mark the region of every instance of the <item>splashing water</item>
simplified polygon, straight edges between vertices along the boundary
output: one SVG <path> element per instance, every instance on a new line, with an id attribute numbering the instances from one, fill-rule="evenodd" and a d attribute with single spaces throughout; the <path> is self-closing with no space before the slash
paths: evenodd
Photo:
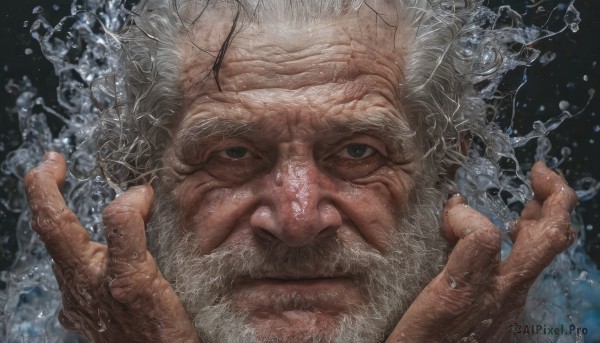
<path id="1" fill-rule="evenodd" d="M 99 176 L 91 174 L 95 164 L 96 148 L 90 140 L 98 113 L 88 93 L 92 81 L 109 75 L 118 69 L 115 50 L 118 46 L 109 36 L 104 34 L 102 26 L 113 31 L 122 26 L 125 19 L 122 1 L 73 1 L 70 16 L 64 17 L 56 27 L 52 27 L 42 15 L 44 10 L 36 7 L 33 12 L 39 16 L 30 26 L 31 36 L 38 41 L 45 56 L 53 65 L 60 82 L 56 97 L 61 107 L 60 113 L 47 106 L 27 78 L 17 81 L 11 81 L 11 87 L 19 91 L 15 109 L 21 131 L 23 143 L 19 149 L 10 153 L 2 164 L 2 176 L 0 181 L 3 197 L 0 201 L 6 209 L 20 214 L 16 230 L 18 252 L 10 271 L 0 271 L 0 281 L 7 285 L 0 293 L 0 342 L 76 342 L 76 336 L 62 329 L 57 320 L 61 297 L 51 269 L 50 260 L 43 245 L 29 227 L 30 215 L 25 199 L 22 182 L 16 182 L 7 175 L 22 181 L 26 172 L 40 162 L 45 152 L 51 150 L 58 151 L 67 157 L 70 172 L 62 191 L 68 206 L 75 212 L 93 240 L 103 241 L 101 210 L 114 196 L 114 192 Z M 48 120 L 57 120 L 63 125 L 58 134 L 52 134 Z"/>
<path id="2" fill-rule="evenodd" d="M 32 37 L 38 41 L 46 58 L 51 62 L 60 81 L 57 96 L 61 111 L 48 107 L 27 78 L 11 82 L 6 86 L 19 91 L 14 113 L 18 118 L 23 141 L 21 147 L 8 155 L 1 168 L 0 187 L 5 195 L 0 201 L 5 208 L 20 215 L 15 231 L 18 243 L 17 256 L 10 270 L 0 272 L 0 281 L 7 286 L 0 292 L 0 342 L 76 342 L 78 338 L 62 329 L 56 320 L 61 298 L 44 248 L 29 226 L 30 217 L 21 181 L 27 170 L 39 163 L 45 151 L 56 150 L 67 156 L 70 173 L 62 191 L 69 207 L 74 210 L 93 240 L 103 241 L 101 210 L 116 194 L 103 179 L 94 174 L 96 147 L 90 140 L 98 114 L 88 92 L 94 80 L 117 74 L 120 67 L 117 58 L 119 43 L 104 31 L 117 31 L 127 20 L 122 0 L 74 0 L 71 7 L 71 13 L 53 28 L 43 16 L 43 8 L 35 8 L 33 13 L 39 16 L 30 26 Z M 515 156 L 515 149 L 521 149 L 533 141 L 537 142 L 535 159 L 544 161 L 552 168 L 558 168 L 572 153 L 569 148 L 562 148 L 559 156 L 550 156 L 552 143 L 546 135 L 565 121 L 581 115 L 585 111 L 569 112 L 570 104 L 561 104 L 559 114 L 545 121 L 535 121 L 530 132 L 519 136 L 513 128 L 517 106 L 515 102 L 508 125 L 493 121 L 487 129 L 497 132 L 498 140 L 493 142 L 496 154 L 490 158 L 474 147 L 464 166 L 459 170 L 456 182 L 461 192 L 468 197 L 470 205 L 488 216 L 504 233 L 503 257 L 509 253 L 511 245 L 507 233 L 513 226 L 524 203 L 533 196 L 527 177 L 528 169 Z M 526 338 L 541 342 L 569 342 L 600 341 L 600 274 L 583 250 L 585 226 L 578 215 L 573 216 L 574 225 L 578 232 L 578 240 L 569 250 L 559 256 L 541 275 L 528 299 L 524 322 L 549 326 L 572 325 L 587 329 L 587 335 L 553 336 L 531 336 Z M 525 25 L 520 15 L 508 6 L 501 6 L 497 12 L 481 5 L 468 23 L 471 34 L 460 38 L 461 54 L 480 56 L 471 80 L 477 87 L 473 96 L 492 101 L 506 73 L 538 63 L 545 65 L 552 62 L 557 55 L 552 52 L 542 53 L 532 47 L 533 43 L 567 29 L 576 32 L 581 19 L 572 2 L 564 9 L 564 26 L 557 30 Z M 574 186 L 581 201 L 592 199 L 600 189 L 600 183 L 589 176 L 577 181 Z M 57 134 L 51 130 L 49 120 L 61 122 L 62 127 Z M 552 13 L 546 0 L 544 7 L 538 6 L 535 13 Z M 111 98 L 98 95 L 97 102 L 107 102 Z M 528 79 L 524 71 L 521 86 Z M 491 28 L 506 28 L 497 32 Z M 589 90 L 590 100 L 595 91 Z"/>

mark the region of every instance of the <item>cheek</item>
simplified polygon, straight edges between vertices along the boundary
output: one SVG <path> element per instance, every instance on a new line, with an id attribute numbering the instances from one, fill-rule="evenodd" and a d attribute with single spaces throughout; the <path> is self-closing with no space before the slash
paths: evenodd
<path id="1" fill-rule="evenodd" d="M 252 211 L 267 200 L 285 202 L 288 197 L 282 196 L 282 187 L 277 187 L 272 175 L 267 175 L 244 184 L 233 187 L 216 180 L 203 171 L 186 178 L 175 190 L 175 196 L 184 213 L 184 229 L 195 232 L 199 251 L 208 253 L 223 244 L 247 244 L 255 239 L 250 223 Z M 352 182 L 333 180 L 322 174 L 318 178 L 304 181 L 319 183 L 305 188 L 321 193 L 323 197 L 316 201 L 330 203 L 343 219 L 343 225 L 338 232 L 340 239 L 360 243 L 366 243 L 381 251 L 386 251 L 389 234 L 397 228 L 399 217 L 410 200 L 414 189 L 414 183 L 410 175 L 387 168 L 383 168 L 364 180 Z M 281 217 L 283 212 L 274 214 Z M 278 207 L 285 208 L 281 202 Z"/>
<path id="2" fill-rule="evenodd" d="M 340 208 L 348 218 L 349 222 L 348 226 L 352 227 L 371 245 L 381 251 L 386 251 L 389 236 L 393 230 L 397 230 L 400 218 L 405 211 L 414 194 L 414 182 L 410 176 L 387 169 L 378 172 L 369 178 L 360 182 L 346 183 L 341 189 L 339 202 Z"/>
<path id="3" fill-rule="evenodd" d="M 224 241 L 228 240 L 234 231 L 244 227 L 244 224 L 249 222 L 250 210 L 255 202 L 255 194 L 250 187 L 243 185 L 239 187 L 229 188 L 204 173 L 200 173 L 187 177 L 174 191 L 177 200 L 184 213 L 183 223 L 186 230 L 195 232 L 199 250 L 203 252 L 209 252 L 221 245 Z"/>

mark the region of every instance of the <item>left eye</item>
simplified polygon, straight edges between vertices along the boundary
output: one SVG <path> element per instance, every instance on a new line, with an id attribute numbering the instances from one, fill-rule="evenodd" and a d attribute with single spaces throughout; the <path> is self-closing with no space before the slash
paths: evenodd
<path id="1" fill-rule="evenodd" d="M 249 153 L 248 149 L 241 147 L 233 147 L 221 151 L 219 154 L 221 157 L 225 157 L 225 158 L 237 160 L 242 159 L 248 156 L 250 154 Z"/>
<path id="2" fill-rule="evenodd" d="M 341 157 L 345 158 L 354 159 L 360 159 L 368 157 L 376 153 L 376 150 L 367 144 L 354 143 L 346 146 L 338 153 Z"/>

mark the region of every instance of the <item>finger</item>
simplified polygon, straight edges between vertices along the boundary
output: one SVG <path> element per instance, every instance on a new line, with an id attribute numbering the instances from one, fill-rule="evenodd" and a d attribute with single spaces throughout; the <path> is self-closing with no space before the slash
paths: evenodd
<path id="1" fill-rule="evenodd" d="M 508 233 L 509 236 L 513 244 L 517 241 L 520 233 L 521 232 L 526 228 L 536 224 L 538 220 L 527 220 L 522 218 L 517 221 L 517 222 L 514 226 Z"/>
<path id="2" fill-rule="evenodd" d="M 517 232 L 518 236 L 509 255 L 499 268 L 499 273 L 507 278 L 507 282 L 515 287 L 529 287 L 546 266 L 553 260 L 555 256 L 568 247 L 575 240 L 575 234 L 571 227 L 571 213 L 578 201 L 575 192 L 568 187 L 563 177 L 550 170 L 543 163 L 537 162 L 532 171 L 532 184 L 535 194 L 535 200 L 542 205 L 525 214 L 532 218 L 537 215 L 537 220 L 520 220 Z"/>
<path id="3" fill-rule="evenodd" d="M 535 198 L 528 202 L 525 207 L 520 216 L 520 220 L 509 234 L 513 242 L 517 240 L 521 228 L 532 225 L 532 221 L 538 220 L 542 215 L 543 204 L 554 194 L 563 192 L 568 193 L 569 189 L 567 184 L 563 177 L 555 173 L 551 170 L 542 162 L 537 162 L 532 169 L 532 184 L 535 194 Z M 562 197 L 562 202 L 554 202 L 553 204 L 560 208 L 552 207 L 546 211 L 565 211 L 570 214 L 577 202 L 574 192 L 572 197 L 568 196 L 567 198 Z M 553 200 L 546 204 L 551 204 Z"/>
<path id="4" fill-rule="evenodd" d="M 148 185 L 134 186 L 128 190 L 110 204 L 104 211 L 103 216 L 107 241 L 109 257 L 111 261 L 109 268 L 112 273 L 120 274 L 126 271 L 135 264 L 145 261 L 147 246 L 146 248 L 145 224 L 149 216 L 151 207 L 153 200 L 153 189 Z"/>
<path id="5" fill-rule="evenodd" d="M 446 280 L 451 288 L 460 287 L 464 285 L 469 285 L 476 287 L 487 278 L 490 272 L 497 263 L 501 245 L 501 237 L 499 229 L 484 216 L 472 208 L 462 203 L 458 203 L 449 209 L 443 221 L 444 225 L 450 228 L 455 236 L 460 238 L 453 250 L 443 271 L 447 276 Z"/>
<path id="6" fill-rule="evenodd" d="M 450 224 L 449 217 L 449 211 L 456 206 L 463 207 L 467 206 L 467 202 L 466 198 L 459 194 L 454 194 L 445 204 L 442 213 L 442 220 L 441 233 L 442 237 L 451 243 L 455 244 L 461 237 L 460 233 L 458 236 L 454 231 L 454 227 Z"/>
<path id="7" fill-rule="evenodd" d="M 88 234 L 78 221 L 74 213 L 67 206 L 58 188 L 64 183 L 66 172 L 66 162 L 60 154 L 51 151 L 44 158 L 44 162 L 29 172 L 24 179 L 25 188 L 32 214 L 32 219 L 31 223 L 33 230 L 39 234 L 40 238 L 44 243 L 48 252 L 55 262 L 60 265 L 72 265 L 77 264 L 89 240 Z"/>
<path id="8" fill-rule="evenodd" d="M 527 203 L 520 216 L 521 219 L 532 220 L 538 220 L 541 215 L 542 203 L 539 201 L 534 199 L 528 202 Z"/>
<path id="9" fill-rule="evenodd" d="M 556 210 L 564 210 L 570 214 L 577 204 L 578 200 L 576 194 L 568 185 L 565 179 L 551 170 L 542 162 L 537 162 L 532 169 L 531 178 L 535 199 L 543 204 L 542 215 L 549 214 Z"/>
<path id="10" fill-rule="evenodd" d="M 443 216 L 443 223 L 444 229 L 460 239 L 450 255 L 447 263 L 443 270 L 423 291 L 412 304 L 404 315 L 387 342 L 406 342 L 419 341 L 424 337 L 432 337 L 432 333 L 439 331 L 439 325 L 446 322 L 450 318 L 455 318 L 472 310 L 472 305 L 485 290 L 489 282 L 491 272 L 498 263 L 497 258 L 500 251 L 501 237 L 499 230 L 485 217 L 473 209 L 465 205 L 463 200 L 457 200 L 450 203 Z M 451 328 L 456 332 L 462 332 L 470 328 Z M 465 325 L 473 325 L 465 322 Z"/>
<path id="11" fill-rule="evenodd" d="M 522 228 L 529 225 L 533 225 L 541 216 L 542 204 L 540 201 L 533 199 L 528 202 L 525 207 L 521 213 L 520 218 L 514 226 L 508 233 L 513 243 L 518 239 L 518 235 Z"/>

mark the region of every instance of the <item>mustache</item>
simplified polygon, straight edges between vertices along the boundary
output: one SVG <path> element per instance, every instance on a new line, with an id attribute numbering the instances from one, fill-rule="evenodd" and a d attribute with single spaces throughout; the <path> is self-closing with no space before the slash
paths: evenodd
<path id="1" fill-rule="evenodd" d="M 185 246 L 175 250 L 181 252 L 182 262 L 189 266 L 196 266 L 188 272 L 197 275 L 218 275 L 220 285 L 231 285 L 240 280 L 268 278 L 286 280 L 296 280 L 320 278 L 349 277 L 355 279 L 369 279 L 368 275 L 380 270 L 389 268 L 390 259 L 376 249 L 365 244 L 357 243 L 348 243 L 336 238 L 319 241 L 300 247 L 290 247 L 283 244 L 271 245 L 256 243 L 252 245 L 224 245 L 205 255 L 190 251 L 196 248 L 188 242 L 194 242 L 194 238 L 186 237 L 180 241 Z"/>

